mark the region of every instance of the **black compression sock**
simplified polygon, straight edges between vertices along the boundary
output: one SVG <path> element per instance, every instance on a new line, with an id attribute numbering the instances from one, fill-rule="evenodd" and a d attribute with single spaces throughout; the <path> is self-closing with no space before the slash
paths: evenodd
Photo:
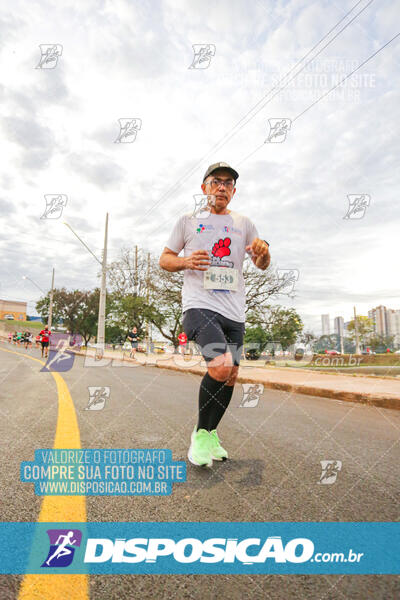
<path id="1" fill-rule="evenodd" d="M 217 402 L 215 399 L 213 402 L 212 408 L 210 412 L 210 416 L 208 424 L 208 430 L 211 431 L 216 429 L 226 410 L 229 404 L 232 397 L 233 391 L 234 386 L 224 385 L 217 398 Z"/>
<path id="2" fill-rule="evenodd" d="M 210 415 L 214 409 L 215 402 L 218 405 L 220 395 L 225 386 L 223 382 L 218 381 L 212 378 L 207 371 L 201 382 L 199 393 L 199 410 L 197 430 L 202 428 L 203 429 L 209 430 Z"/>

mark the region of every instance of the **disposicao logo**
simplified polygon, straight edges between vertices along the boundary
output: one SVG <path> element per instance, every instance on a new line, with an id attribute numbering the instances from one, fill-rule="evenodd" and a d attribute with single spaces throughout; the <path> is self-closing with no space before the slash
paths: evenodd
<path id="1" fill-rule="evenodd" d="M 50 543 L 50 547 L 47 557 L 41 567 L 48 567 L 52 568 L 57 567 L 67 567 L 72 563 L 76 547 L 80 546 L 82 538 L 82 531 L 75 529 L 53 529 L 47 531 Z"/>
<path id="2" fill-rule="evenodd" d="M 241 540 L 229 538 L 210 538 L 203 541 L 195 538 L 185 538 L 178 541 L 168 538 L 134 538 L 130 539 L 120 538 L 114 540 L 107 538 L 89 538 L 87 542 L 84 563 L 104 563 L 110 560 L 114 563 L 156 563 L 158 558 L 170 556 L 179 563 L 193 563 L 197 561 L 201 563 L 233 563 L 237 560 L 245 564 L 264 563 L 269 557 L 277 563 L 300 563 L 307 562 L 314 554 L 314 543 L 308 538 L 296 538 L 289 541 L 284 546 L 280 536 L 270 536 L 264 541 L 259 538 L 249 538 Z"/>

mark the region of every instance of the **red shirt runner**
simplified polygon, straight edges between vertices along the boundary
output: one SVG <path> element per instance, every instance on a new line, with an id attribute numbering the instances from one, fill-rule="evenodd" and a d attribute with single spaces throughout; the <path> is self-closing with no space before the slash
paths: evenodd
<path id="1" fill-rule="evenodd" d="M 45 342 L 49 342 L 49 338 L 51 334 L 51 331 L 49 330 L 42 330 L 39 335 L 41 336 L 41 341 Z"/>
<path id="2" fill-rule="evenodd" d="M 180 345 L 183 345 L 187 343 L 187 335 L 183 332 L 178 335 L 178 338 Z"/>

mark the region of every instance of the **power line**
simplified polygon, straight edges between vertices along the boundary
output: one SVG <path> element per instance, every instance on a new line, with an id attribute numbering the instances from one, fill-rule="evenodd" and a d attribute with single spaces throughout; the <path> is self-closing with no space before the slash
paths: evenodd
<path id="1" fill-rule="evenodd" d="M 287 72 L 273 88 L 234 125 L 232 129 L 221 138 L 183 177 L 179 178 L 179 183 L 165 192 L 157 202 L 146 212 L 138 223 L 140 223 L 162 202 L 172 193 L 179 189 L 188 178 L 201 164 L 204 159 L 213 151 L 218 148 L 219 149 L 259 113 L 262 108 L 284 89 L 302 71 L 329 45 L 335 40 L 338 35 L 352 23 L 374 0 L 369 0 L 361 10 L 324 46 L 308 61 L 302 67 L 281 89 L 279 86 L 311 53 L 316 48 L 330 35 L 350 13 L 352 13 L 362 0 L 359 0 L 307 53 Z M 245 123 L 241 124 L 261 103 L 262 105 Z M 279 88 L 268 101 L 264 101 L 276 88 Z"/>
<path id="2" fill-rule="evenodd" d="M 376 51 L 372 54 L 352 71 L 344 77 L 336 84 L 326 92 L 322 94 L 319 98 L 312 103 L 292 120 L 292 124 L 293 123 L 307 112 L 314 106 L 317 104 L 330 93 L 339 86 L 373 58 L 397 38 L 400 36 L 400 32 L 392 38 Z M 266 142 L 265 141 L 253 151 L 244 159 L 237 164 L 241 164 L 258 151 Z"/>
<path id="3" fill-rule="evenodd" d="M 326 92 L 303 111 L 298 115 L 294 118 L 292 122 L 294 122 L 303 115 L 321 100 L 340 85 L 357 71 L 367 63 L 398 37 L 400 36 L 400 32 L 399 32 L 379 49 L 371 55 L 357 67 L 351 72 L 347 75 L 338 83 Z"/>
<path id="4" fill-rule="evenodd" d="M 380 52 L 391 43 L 398 37 L 400 36 L 400 33 L 398 33 L 380 48 L 372 54 L 364 61 L 357 67 L 347 75 L 340 81 L 326 92 L 320 96 L 317 100 L 312 103 L 292 120 L 292 123 L 298 119 L 335 89 L 378 54 Z M 258 146 L 248 155 L 238 163 L 238 166 L 242 164 L 249 158 L 255 154 L 265 144 L 265 140 L 263 143 Z M 162 225 L 152 232 L 154 234 L 161 230 L 171 219 L 170 219 L 165 222 Z"/>
<path id="5" fill-rule="evenodd" d="M 255 117 L 259 112 L 294 80 L 314 59 L 318 57 L 321 52 L 326 48 L 364 11 L 375 0 L 369 0 L 365 6 L 343 27 L 316 53 L 303 65 L 301 69 L 300 69 L 281 87 L 265 102 L 264 101 L 262 105 L 246 122 L 242 124 L 236 132 L 230 135 L 227 141 L 233 137 L 237 133 Z M 330 32 L 323 37 L 320 42 L 313 47 L 306 56 L 317 46 L 325 39 Z M 337 26 L 345 17 L 343 17 L 333 29 L 335 29 Z M 300 62 L 306 58 L 304 57 Z M 270 91 L 272 91 L 276 88 L 274 88 Z M 285 77 L 291 72 L 289 72 Z"/>

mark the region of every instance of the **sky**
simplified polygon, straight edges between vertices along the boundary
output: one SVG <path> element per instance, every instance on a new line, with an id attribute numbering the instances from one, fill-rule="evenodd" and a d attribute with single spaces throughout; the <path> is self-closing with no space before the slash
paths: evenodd
<path id="1" fill-rule="evenodd" d="M 56 273 L 55 287 L 90 289 L 99 285 L 99 265 L 64 224 L 68 223 L 99 258 L 103 241 L 105 214 L 109 212 L 109 260 L 117 259 L 121 249 L 135 246 L 159 256 L 177 218 L 194 207 L 193 194 L 199 194 L 203 175 L 209 165 L 222 160 L 236 168 L 240 175 L 230 208 L 248 216 L 256 224 L 261 238 L 269 240 L 273 269 L 294 269 L 298 276 L 293 299 L 282 297 L 277 302 L 297 309 L 308 329 L 320 334 L 322 313 L 350 320 L 355 304 L 359 315 L 380 304 L 400 310 L 398 255 L 400 222 L 398 164 L 400 109 L 400 37 L 394 40 L 335 90 L 323 97 L 331 88 L 398 33 L 398 12 L 390 0 L 373 1 L 237 0 L 92 1 L 55 3 L 18 0 L 0 11 L 0 134 L 1 138 L 0 245 L 1 251 L 0 298 L 28 301 L 28 314 L 35 314 L 35 301 L 50 287 L 52 267 Z M 46 201 L 59 194 L 63 205 L 54 218 L 44 218 Z M 120 119 L 136 120 L 136 137 L 120 138 Z M 272 126 L 283 119 L 288 131 L 268 141 Z M 199 63 L 198 48 L 209 45 L 210 58 Z M 50 45 L 56 58 L 46 63 L 42 57 Z M 347 211 L 354 198 L 364 206 L 357 212 Z"/>

